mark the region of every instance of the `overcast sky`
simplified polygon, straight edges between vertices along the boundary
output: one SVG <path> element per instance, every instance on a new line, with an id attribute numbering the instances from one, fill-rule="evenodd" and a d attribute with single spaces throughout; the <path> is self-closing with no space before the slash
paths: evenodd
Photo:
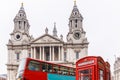
<path id="1" fill-rule="evenodd" d="M 49 31 L 49 34 L 52 34 L 53 29 L 54 25 L 54 22 L 56 22 L 57 32 L 58 30 L 58 36 L 60 36 L 62 34 L 64 38 L 64 41 L 66 41 L 66 36 L 68 32 L 68 24 L 70 15 L 73 8 L 74 2 L 74 0 L 0 0 L 0 46 L 0 74 L 3 73 L 7 73 L 6 65 L 5 65 L 7 62 L 7 54 L 8 54 L 6 45 L 11 37 L 10 38 L 10 34 L 13 30 L 14 26 L 13 20 L 15 16 L 18 12 L 21 6 L 22 1 L 24 4 L 24 8 L 28 18 L 30 26 L 30 35 L 32 35 L 36 38 L 44 34 L 45 32 L 45 28 L 47 27 Z M 77 6 L 84 19 L 83 22 L 83 27 L 86 32 L 86 38 L 87 36 L 89 42 L 88 55 L 93 55 L 102 56 L 105 61 L 109 61 L 111 65 L 111 69 L 113 70 L 113 65 L 115 58 L 115 54 L 117 57 L 120 56 L 120 10 L 120 0 L 77 0 Z"/>

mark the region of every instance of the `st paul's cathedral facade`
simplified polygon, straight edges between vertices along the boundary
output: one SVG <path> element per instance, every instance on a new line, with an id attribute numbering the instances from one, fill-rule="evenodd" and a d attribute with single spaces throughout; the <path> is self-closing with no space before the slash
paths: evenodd
<path id="1" fill-rule="evenodd" d="M 88 43 L 86 36 L 85 38 L 86 33 L 83 28 L 82 24 L 83 20 L 83 18 L 79 11 L 77 7 L 76 2 L 74 2 L 74 5 L 71 14 L 69 18 L 69 26 L 68 24 L 69 29 L 68 33 L 66 36 L 66 41 L 67 42 L 63 41 L 63 37 L 61 34 L 60 39 L 57 34 L 57 29 L 55 24 L 54 23 L 53 33 L 52 35 L 48 33 L 48 28 L 45 29 L 45 33 L 39 37 L 35 39 L 29 33 L 30 26 L 28 20 L 27 21 L 27 16 L 24 9 L 23 5 L 21 5 L 20 9 L 14 19 L 14 28 L 12 32 L 13 33 L 10 33 L 11 38 L 9 40 L 7 45 L 8 53 L 7 73 L 8 79 L 6 80 L 15 80 L 16 75 L 19 63 L 19 61 L 23 58 L 32 57 L 30 58 L 38 59 L 55 63 L 67 65 L 71 66 L 75 66 L 75 64 L 76 60 L 77 60 L 88 55 L 88 47 L 89 41 Z"/>

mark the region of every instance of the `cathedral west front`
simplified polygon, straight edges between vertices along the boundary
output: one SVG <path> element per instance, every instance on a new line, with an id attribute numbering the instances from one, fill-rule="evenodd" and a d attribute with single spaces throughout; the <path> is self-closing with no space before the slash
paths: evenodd
<path id="1" fill-rule="evenodd" d="M 76 60 L 77 60 L 88 55 L 88 46 L 89 42 L 87 41 L 86 34 L 82 25 L 83 21 L 83 18 L 77 7 L 76 2 L 75 0 L 72 11 L 70 15 L 68 24 L 69 29 L 67 34 L 66 37 L 66 41 L 67 42 L 63 41 L 63 37 L 61 34 L 60 38 L 58 37 L 57 32 L 56 24 L 54 24 L 53 33 L 52 35 L 48 33 L 48 29 L 47 27 L 44 31 L 45 33 L 37 38 L 35 38 L 29 34 L 30 25 L 28 20 L 27 17 L 23 4 L 21 5 L 20 9 L 16 15 L 13 21 L 14 23 L 14 28 L 12 32 L 10 34 L 11 38 L 9 40 L 7 44 L 8 54 L 7 71 L 8 80 L 15 80 L 19 63 L 19 61 L 23 58 L 31 57 L 32 58 L 55 63 L 67 65 L 71 66 L 75 66 L 75 64 Z"/>

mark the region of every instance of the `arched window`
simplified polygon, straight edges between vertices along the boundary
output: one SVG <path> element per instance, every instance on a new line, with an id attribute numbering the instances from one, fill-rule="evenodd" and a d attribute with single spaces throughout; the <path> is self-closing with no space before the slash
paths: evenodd
<path id="1" fill-rule="evenodd" d="M 21 22 L 19 20 L 19 29 L 21 29 Z"/>
<path id="2" fill-rule="evenodd" d="M 77 24 L 75 24 L 76 29 L 77 28 Z"/>
<path id="3" fill-rule="evenodd" d="M 75 23 L 77 23 L 77 19 L 76 18 Z"/>
<path id="4" fill-rule="evenodd" d="M 24 20 L 24 30 L 25 28 L 26 22 Z"/>
<path id="5" fill-rule="evenodd" d="M 77 12 L 75 12 L 75 15 L 77 15 Z"/>

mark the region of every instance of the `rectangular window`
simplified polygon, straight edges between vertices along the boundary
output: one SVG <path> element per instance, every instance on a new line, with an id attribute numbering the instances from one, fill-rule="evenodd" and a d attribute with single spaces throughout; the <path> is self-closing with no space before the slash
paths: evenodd
<path id="1" fill-rule="evenodd" d="M 99 79 L 101 80 L 104 80 L 104 77 L 103 70 L 99 70 L 99 77 L 100 75 Z"/>
<path id="2" fill-rule="evenodd" d="M 16 59 L 19 60 L 20 58 L 20 53 L 16 53 Z"/>
<path id="3" fill-rule="evenodd" d="M 31 53 L 28 53 L 28 57 L 31 57 Z"/>
<path id="4" fill-rule="evenodd" d="M 79 54 L 80 53 L 76 52 L 76 59 L 79 59 Z"/>
<path id="5" fill-rule="evenodd" d="M 79 71 L 79 77 L 80 75 L 79 80 L 92 80 L 92 74 L 91 69 L 85 69 L 87 70 L 83 70 Z"/>
<path id="6" fill-rule="evenodd" d="M 66 51 L 65 53 L 64 51 L 64 61 L 66 61 L 67 55 Z"/>

